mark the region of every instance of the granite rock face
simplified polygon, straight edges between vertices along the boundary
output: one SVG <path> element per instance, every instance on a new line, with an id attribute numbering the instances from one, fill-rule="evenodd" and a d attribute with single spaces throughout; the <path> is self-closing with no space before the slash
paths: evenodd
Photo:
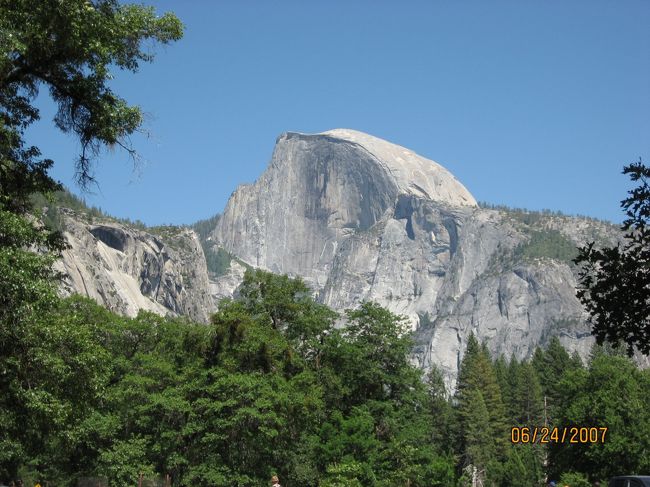
<path id="1" fill-rule="evenodd" d="M 83 216 L 70 210 L 61 209 L 65 231 L 64 235 L 69 246 L 55 266 L 66 276 L 62 288 L 62 294 L 79 293 L 90 297 L 114 312 L 134 317 L 141 308 L 164 315 L 184 315 L 201 322 L 207 322 L 209 314 L 214 307 L 211 297 L 205 259 L 197 236 L 192 230 L 169 227 L 164 228 L 159 234 L 148 233 L 108 219 L 91 223 Z"/>
<path id="2" fill-rule="evenodd" d="M 269 167 L 255 184 L 240 186 L 231 197 L 213 235 L 213 241 L 251 265 L 275 272 L 301 276 L 318 289 L 326 284 L 339 245 L 357 233 L 371 230 L 391 212 L 399 195 L 422 196 L 442 203 L 475 206 L 476 202 L 466 189 L 444 168 L 405 149 L 361 133 L 347 130 L 336 130 L 316 135 L 288 133 L 279 136 Z"/>
<path id="3" fill-rule="evenodd" d="M 609 243 L 618 237 L 614 226 L 590 220 L 548 215 L 531 222 L 527 215 L 479 208 L 471 194 L 443 167 L 404 148 L 356 131 L 340 129 L 313 135 L 286 133 L 279 137 L 268 169 L 255 184 L 241 186 L 233 193 L 210 239 L 249 265 L 305 278 L 323 303 L 340 310 L 357 306 L 361 300 L 373 300 L 409 318 L 417 338 L 412 360 L 425 369 L 435 363 L 446 375 L 448 384 L 452 386 L 470 332 L 485 341 L 493 353 L 529 357 L 537 345 L 544 345 L 554 334 L 559 337 L 564 346 L 585 356 L 593 342 L 581 306 L 575 296 L 576 273 L 565 250 L 592 239 Z"/>
<path id="4" fill-rule="evenodd" d="M 218 304 L 223 298 L 231 298 L 236 294 L 239 287 L 243 280 L 246 269 L 247 268 L 235 260 L 233 260 L 230 264 L 228 271 L 222 275 L 213 277 L 210 280 L 210 294 L 214 303 Z"/>

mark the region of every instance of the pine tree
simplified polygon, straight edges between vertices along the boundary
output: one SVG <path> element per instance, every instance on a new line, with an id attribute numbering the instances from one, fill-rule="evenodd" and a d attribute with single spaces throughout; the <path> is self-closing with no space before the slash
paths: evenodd
<path id="1" fill-rule="evenodd" d="M 434 365 L 431 369 L 427 377 L 427 390 L 429 398 L 429 404 L 432 426 L 432 442 L 440 451 L 449 453 L 453 452 L 457 444 L 457 438 L 458 434 L 456 420 L 449 396 L 445 386 L 442 374 L 438 368 Z"/>
<path id="2" fill-rule="evenodd" d="M 510 397 L 511 393 L 508 380 L 508 363 L 503 355 L 499 355 L 495 361 L 493 365 L 495 373 L 495 376 L 499 385 L 504 403 L 506 403 L 508 397 Z M 506 407 L 507 410 L 507 404 Z"/>
<path id="3" fill-rule="evenodd" d="M 486 349 L 480 346 L 474 335 L 470 334 L 466 350 L 459 373 L 458 386 L 456 396 L 462 440 L 462 450 L 467 459 L 474 459 L 479 458 L 486 465 L 492 460 L 503 457 L 507 446 L 506 415 L 495 373 L 491 360 Z M 490 437 L 490 446 L 487 450 L 489 458 L 484 457 L 475 450 L 485 442 L 484 436 Z M 481 403 L 485 406 L 488 420 L 487 425 L 483 423 L 483 415 Z M 487 428 L 476 437 L 480 428 Z"/>
<path id="4" fill-rule="evenodd" d="M 543 395 L 542 399 L 546 398 L 547 405 L 546 412 L 548 420 L 552 422 L 555 416 L 555 412 L 563 396 L 563 392 L 559 384 L 564 374 L 569 370 L 574 370 L 578 365 L 576 361 L 572 359 L 557 337 L 553 337 L 550 341 L 546 351 L 535 355 L 532 363 L 537 373 L 542 390 Z"/>
<path id="5" fill-rule="evenodd" d="M 531 426 L 540 425 L 544 422 L 543 398 L 542 389 L 539 383 L 537 375 L 532 365 L 527 362 L 523 362 L 519 367 L 519 386 L 516 392 L 514 401 L 517 406 L 517 415 L 516 419 L 519 424 Z"/>
<path id="6" fill-rule="evenodd" d="M 521 378 L 520 363 L 514 355 L 510 359 L 507 371 L 508 395 L 504 397 L 504 402 L 507 404 L 509 417 L 513 425 L 514 424 L 518 424 L 520 415 L 520 406 L 517 400 L 518 394 L 521 388 Z"/>
<path id="7" fill-rule="evenodd" d="M 559 445 L 550 447 L 551 472 L 558 473 L 569 470 L 587 473 L 595 480 L 610 477 L 619 472 L 648 471 L 650 467 L 650 409 L 647 404 L 650 393 L 650 374 L 648 370 L 640 370 L 629 358 L 601 353 L 595 355 L 588 369 L 578 369 L 567 372 L 558 389 L 562 391 L 563 397 L 558 410 L 557 425 L 562 426 L 578 425 L 597 428 L 604 427 L 608 428 L 603 442 L 600 431 L 597 442 L 587 444 Z"/>
<path id="8" fill-rule="evenodd" d="M 464 410 L 464 425 L 465 447 L 464 455 L 465 459 L 465 464 L 474 466 L 480 472 L 484 472 L 488 466 L 491 463 L 497 458 L 497 446 L 491 433 L 492 429 L 490 414 L 481 392 L 478 388 L 473 388 L 468 391 L 466 397 L 466 404 Z M 480 477 L 484 477 L 484 473 Z"/>
<path id="9" fill-rule="evenodd" d="M 537 374 L 541 386 L 542 384 L 543 394 L 545 391 L 545 383 L 546 382 L 542 383 L 542 372 L 545 366 L 545 352 L 538 346 L 534 350 L 533 356 L 531 360 L 531 364 L 535 370 Z"/>

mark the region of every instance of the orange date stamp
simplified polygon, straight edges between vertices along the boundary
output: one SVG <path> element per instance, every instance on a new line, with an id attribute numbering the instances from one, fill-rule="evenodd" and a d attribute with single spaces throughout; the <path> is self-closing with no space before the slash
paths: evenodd
<path id="1" fill-rule="evenodd" d="M 523 427 L 511 427 L 511 443 L 536 443 L 543 444 L 556 443 L 585 444 L 604 443 L 608 429 L 607 427 L 533 427 L 523 426 Z"/>

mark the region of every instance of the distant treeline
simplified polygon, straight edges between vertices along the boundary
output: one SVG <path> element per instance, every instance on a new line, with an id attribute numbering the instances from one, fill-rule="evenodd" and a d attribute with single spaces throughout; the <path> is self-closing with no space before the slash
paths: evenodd
<path id="1" fill-rule="evenodd" d="M 206 241 L 210 234 L 215 228 L 220 218 L 220 214 L 215 214 L 215 215 L 206 219 L 200 220 L 190 226 L 197 232 L 197 233 L 202 241 Z"/>
<path id="2" fill-rule="evenodd" d="M 506 205 L 489 203 L 484 201 L 477 201 L 480 208 L 502 211 L 516 216 L 524 223 L 528 225 L 534 225 L 546 217 L 578 218 L 601 223 L 612 224 L 612 222 L 605 220 L 585 215 L 578 214 L 574 215 L 566 214 L 559 210 L 541 209 L 543 210 L 531 210 L 523 208 L 511 207 Z"/>
<path id="3" fill-rule="evenodd" d="M 207 267 L 210 274 L 215 277 L 225 274 L 229 267 L 233 256 L 221 247 L 215 246 L 211 240 L 210 235 L 215 228 L 220 218 L 220 213 L 209 218 L 198 221 L 191 226 L 197 232 L 205 255 Z"/>
<path id="4" fill-rule="evenodd" d="M 84 199 L 79 197 L 65 188 L 64 190 L 54 192 L 51 196 L 46 197 L 40 193 L 33 194 L 31 198 L 34 206 L 37 210 L 43 211 L 42 215 L 44 222 L 48 227 L 59 231 L 63 230 L 63 222 L 59 208 L 67 208 L 72 210 L 85 217 L 87 221 L 91 223 L 96 220 L 109 219 L 142 230 L 148 230 L 148 226 L 139 220 L 133 220 L 111 216 L 99 207 L 93 206 L 89 206 Z"/>
<path id="5" fill-rule="evenodd" d="M 182 227 L 177 225 L 166 225 L 148 226 L 140 220 L 133 220 L 111 216 L 99 207 L 89 206 L 84 199 L 77 196 L 66 189 L 55 192 L 52 197 L 47 198 L 40 193 L 32 195 L 32 201 L 44 224 L 52 230 L 61 231 L 65 230 L 60 208 L 68 208 L 79 214 L 89 223 L 99 223 L 103 220 L 111 221 L 167 238 L 175 236 Z M 215 277 L 225 274 L 233 257 L 222 248 L 213 246 L 208 238 L 211 231 L 213 231 L 221 215 L 217 214 L 212 217 L 199 221 L 189 226 L 198 234 L 205 256 L 208 271 Z"/>

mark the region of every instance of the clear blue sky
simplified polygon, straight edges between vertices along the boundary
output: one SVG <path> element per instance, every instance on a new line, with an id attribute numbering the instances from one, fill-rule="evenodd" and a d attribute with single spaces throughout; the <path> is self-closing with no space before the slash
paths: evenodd
<path id="1" fill-rule="evenodd" d="M 95 167 L 100 189 L 85 199 L 116 216 L 143 220 L 146 224 L 190 223 L 221 211 L 237 184 L 254 181 L 268 164 L 277 135 L 285 131 L 318 132 L 334 128 L 353 128 L 396 142 L 446 166 L 479 200 L 533 209 L 547 208 L 621 221 L 619 203 L 630 186 L 621 172 L 623 164 L 650 157 L 650 4 L 649 0 L 493 1 L 293 1 L 239 0 L 213 2 L 197 1 L 147 1 L 159 11 L 174 11 L 187 27 L 182 41 L 156 50 L 158 58 L 135 75 L 116 72 L 115 89 L 131 103 L 140 105 L 148 115 L 149 138 L 133 138 L 144 161 L 136 173 L 124 152 L 105 153 Z M 73 160 L 79 148 L 72 139 L 57 132 L 51 122 L 53 110 L 45 95 L 40 97 L 43 121 L 29 131 L 29 138 L 56 162 L 52 175 L 73 189 Z"/>

